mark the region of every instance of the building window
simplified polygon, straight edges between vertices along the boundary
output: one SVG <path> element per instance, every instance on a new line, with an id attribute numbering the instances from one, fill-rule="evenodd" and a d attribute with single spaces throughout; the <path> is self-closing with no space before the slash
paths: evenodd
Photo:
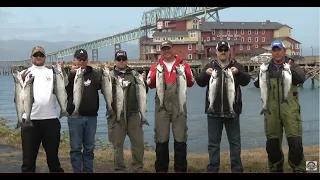
<path id="1" fill-rule="evenodd" d="M 215 30 L 213 30 L 212 33 L 213 36 L 215 34 Z"/>
<path id="2" fill-rule="evenodd" d="M 248 42 L 251 42 L 251 37 L 248 37 Z"/>
<path id="3" fill-rule="evenodd" d="M 263 36 L 265 34 L 265 30 L 263 28 L 262 33 Z"/>
<path id="4" fill-rule="evenodd" d="M 163 29 L 162 32 L 167 32 L 167 29 Z"/>
<path id="5" fill-rule="evenodd" d="M 265 42 L 265 37 L 262 37 L 262 42 Z"/>
<path id="6" fill-rule="evenodd" d="M 156 47 L 157 51 L 160 51 L 161 48 L 160 47 L 162 46 L 158 45 Z"/>
<path id="7" fill-rule="evenodd" d="M 198 29 L 198 24 L 193 24 L 193 29 Z"/>
<path id="8" fill-rule="evenodd" d="M 185 38 L 183 37 L 178 37 L 178 40 L 183 40 Z"/>
<path id="9" fill-rule="evenodd" d="M 171 37 L 171 40 L 176 40 L 176 37 Z"/>
<path id="10" fill-rule="evenodd" d="M 207 41 L 210 41 L 210 37 L 207 37 Z"/>
<path id="11" fill-rule="evenodd" d="M 260 46 L 256 45 L 255 44 L 255 48 L 258 48 Z"/>
<path id="12" fill-rule="evenodd" d="M 165 21 L 165 27 L 169 27 L 168 26 L 169 21 Z"/>
<path id="13" fill-rule="evenodd" d="M 251 30 L 249 29 L 248 31 L 248 35 L 251 35 Z"/>
<path id="14" fill-rule="evenodd" d="M 244 30 L 242 28 L 241 32 L 242 36 L 244 34 Z"/>
<path id="15" fill-rule="evenodd" d="M 241 37 L 241 42 L 244 42 L 244 37 Z"/>
<path id="16" fill-rule="evenodd" d="M 192 54 L 188 54 L 188 59 L 192 59 Z"/>
<path id="17" fill-rule="evenodd" d="M 250 44 L 247 45 L 247 50 L 250 50 Z"/>
<path id="18" fill-rule="evenodd" d="M 260 30 L 255 30 L 255 34 L 257 35 L 259 31 Z"/>
<path id="19" fill-rule="evenodd" d="M 288 33 L 291 34 L 291 29 L 288 29 Z"/>
<path id="20" fill-rule="evenodd" d="M 166 31 L 170 32 L 173 30 L 169 29 Z"/>
<path id="21" fill-rule="evenodd" d="M 188 50 L 192 50 L 192 44 L 188 44 Z"/>
<path id="22" fill-rule="evenodd" d="M 234 40 L 237 40 L 237 37 L 234 37 Z"/>
<path id="23" fill-rule="evenodd" d="M 203 41 L 203 37 L 201 37 L 201 41 Z"/>
<path id="24" fill-rule="evenodd" d="M 215 37 L 212 37 L 212 40 L 215 41 Z"/>
<path id="25" fill-rule="evenodd" d="M 299 44 L 295 44 L 295 49 L 299 49 Z"/>
<path id="26" fill-rule="evenodd" d="M 189 31 L 189 36 L 192 38 L 196 37 L 197 32 L 195 31 Z"/>
<path id="27" fill-rule="evenodd" d="M 240 46 L 240 50 L 243 50 L 243 45 L 241 44 Z"/>
<path id="28" fill-rule="evenodd" d="M 220 29 L 219 32 L 219 34 L 223 34 L 223 30 Z"/>
<path id="29" fill-rule="evenodd" d="M 227 30 L 227 34 L 229 35 L 230 34 L 230 30 Z"/>
<path id="30" fill-rule="evenodd" d="M 258 37 L 255 37 L 255 42 L 258 42 Z"/>
<path id="31" fill-rule="evenodd" d="M 234 34 L 237 34 L 237 29 L 235 29 L 234 32 Z"/>

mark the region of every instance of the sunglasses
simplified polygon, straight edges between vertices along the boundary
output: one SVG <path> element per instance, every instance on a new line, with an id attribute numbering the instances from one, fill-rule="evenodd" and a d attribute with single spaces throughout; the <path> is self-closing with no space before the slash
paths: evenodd
<path id="1" fill-rule="evenodd" d="M 87 61 L 87 58 L 83 57 L 77 57 L 75 58 L 79 61 Z"/>
<path id="2" fill-rule="evenodd" d="M 41 57 L 42 58 L 46 56 L 42 53 L 36 53 L 31 56 L 36 57 Z"/>
<path id="3" fill-rule="evenodd" d="M 222 48 L 217 50 L 220 52 L 228 52 L 229 50 L 230 49 L 226 49 Z"/>
<path id="4" fill-rule="evenodd" d="M 123 61 L 127 61 L 127 59 L 125 58 L 116 58 L 116 61 L 120 61 L 118 62 Z"/>

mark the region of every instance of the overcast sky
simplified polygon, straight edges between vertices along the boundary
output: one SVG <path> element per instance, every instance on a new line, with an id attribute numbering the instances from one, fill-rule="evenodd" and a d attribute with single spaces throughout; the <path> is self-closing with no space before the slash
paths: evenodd
<path id="1" fill-rule="evenodd" d="M 24 8 L 0 8 L 0 39 L 5 40 L 17 39 L 30 40 L 63 41 L 63 40 L 80 41 L 89 41 L 130 30 L 139 27 L 141 23 L 141 19 L 144 12 L 155 8 L 153 7 L 111 8 L 107 7 L 103 8 L 70 8 L 66 7 L 48 8 L 43 7 L 37 8 L 26 7 Z M 279 22 L 283 24 L 287 24 L 293 28 L 293 38 L 301 42 L 304 50 L 309 51 L 313 45 L 315 53 L 319 48 L 320 41 L 319 36 L 320 29 L 319 26 L 319 17 L 320 15 L 319 8 L 307 8 L 303 7 L 291 8 L 287 8 L 283 7 L 279 8 L 272 7 L 244 8 L 233 7 L 219 11 L 220 21 L 262 21 L 269 20 Z"/>

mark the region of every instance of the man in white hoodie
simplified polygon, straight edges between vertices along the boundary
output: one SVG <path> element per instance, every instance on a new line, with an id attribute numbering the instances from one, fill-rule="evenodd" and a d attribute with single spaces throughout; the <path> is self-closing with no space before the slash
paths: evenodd
<path id="1" fill-rule="evenodd" d="M 31 117 L 33 127 L 25 127 L 21 128 L 22 147 L 23 155 L 23 162 L 21 168 L 22 172 L 35 172 L 36 168 L 36 160 L 41 142 L 46 154 L 48 167 L 50 172 L 65 172 L 61 167 L 58 156 L 58 152 L 60 143 L 60 133 L 61 125 L 56 112 L 56 98 L 53 92 L 53 71 L 50 69 L 44 66 L 46 57 L 44 48 L 37 46 L 32 49 L 31 58 L 32 66 L 23 72 L 22 73 L 22 77 L 23 81 L 27 81 L 30 75 L 35 76 L 33 88 L 34 94 L 34 102 L 32 106 Z M 63 69 L 65 64 L 61 63 L 61 65 Z M 25 113 L 22 117 L 25 118 Z"/>

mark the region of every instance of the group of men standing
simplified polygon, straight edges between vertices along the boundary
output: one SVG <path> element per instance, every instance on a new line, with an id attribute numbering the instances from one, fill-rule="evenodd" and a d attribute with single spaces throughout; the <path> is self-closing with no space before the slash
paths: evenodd
<path id="1" fill-rule="evenodd" d="M 169 140 L 171 123 L 174 140 L 174 171 L 179 172 L 187 172 L 187 116 L 176 116 L 179 112 L 179 104 L 177 93 L 176 66 L 181 65 L 185 67 L 186 83 L 187 87 L 192 87 L 195 82 L 201 87 L 207 87 L 205 103 L 205 111 L 207 115 L 209 163 L 207 167 L 207 172 L 219 172 L 220 160 L 220 145 L 223 127 L 225 126 L 230 147 L 231 172 L 243 172 L 241 156 L 240 115 L 242 111 L 242 98 L 240 86 L 247 86 L 250 82 L 251 78 L 240 63 L 230 57 L 230 44 L 226 41 L 218 42 L 216 46 L 217 59 L 213 60 L 204 67 L 198 76 L 194 77 L 189 64 L 176 55 L 171 41 L 163 41 L 161 45 L 161 57 L 158 62 L 152 65 L 148 74 L 142 73 L 145 80 L 146 90 L 156 88 L 157 65 L 163 66 L 164 72 L 164 91 L 163 108 L 160 108 L 160 101 L 156 92 L 155 102 L 154 125 L 154 140 L 156 144 L 156 153 L 155 168 L 156 172 L 167 172 L 169 167 Z M 284 62 L 291 64 L 292 80 L 292 87 L 288 97 L 289 104 L 285 105 L 278 103 L 279 94 L 269 95 L 268 105 L 272 115 L 265 115 L 265 131 L 267 139 L 266 149 L 268 154 L 269 167 L 271 172 L 283 172 L 283 154 L 281 148 L 283 127 L 285 128 L 289 146 L 289 163 L 295 173 L 303 171 L 304 159 L 302 141 L 302 130 L 298 96 L 297 85 L 304 82 L 305 76 L 303 72 L 294 61 L 285 55 L 286 49 L 282 41 L 274 41 L 271 46 L 273 57 L 268 70 L 272 84 L 270 93 L 281 90 L 281 85 L 279 81 Z M 38 46 L 32 49 L 31 57 L 32 67 L 22 73 L 23 81 L 29 72 L 35 76 L 34 85 L 35 100 L 32 109 L 31 118 L 34 126 L 21 128 L 23 156 L 22 172 L 35 172 L 36 159 L 41 141 L 46 152 L 48 165 L 50 172 L 63 172 L 58 157 L 61 124 L 57 116 L 55 107 L 56 101 L 53 92 L 53 72 L 44 66 L 45 60 L 45 50 Z M 67 111 L 71 115 L 74 109 L 73 102 L 73 84 L 76 68 L 85 69 L 84 80 L 84 90 L 81 104 L 79 110 L 80 117 L 68 117 L 68 124 L 70 136 L 70 156 L 73 172 L 93 172 L 95 140 L 99 102 L 98 92 L 101 88 L 101 75 L 88 66 L 88 54 L 84 49 L 80 49 L 75 52 L 71 71 L 67 77 L 69 82 L 66 88 L 68 99 Z M 107 113 L 108 135 L 114 149 L 114 159 L 115 171 L 122 171 L 126 169 L 124 161 L 124 142 L 126 135 L 130 137 L 132 157 L 131 167 L 134 172 L 143 172 L 144 144 L 144 135 L 139 112 L 135 86 L 135 77 L 140 74 L 128 66 L 128 57 L 126 51 L 119 51 L 115 53 L 114 66 L 111 71 L 114 76 L 119 76 L 125 80 L 131 82 L 125 90 L 124 109 L 119 122 L 112 113 Z M 232 71 L 235 83 L 235 102 L 233 106 L 236 116 L 230 116 L 226 90 L 222 73 L 228 67 Z M 206 111 L 208 107 L 208 86 L 212 71 L 216 70 L 219 78 L 216 99 L 213 105 L 214 112 L 210 113 Z M 254 85 L 259 88 L 259 79 L 255 80 Z M 111 68 L 107 61 L 105 67 Z M 115 79 L 113 78 L 112 83 L 115 87 Z M 184 105 L 185 113 L 188 110 Z M 60 65 L 64 68 L 63 61 Z M 112 106 L 117 106 L 113 102 Z"/>

